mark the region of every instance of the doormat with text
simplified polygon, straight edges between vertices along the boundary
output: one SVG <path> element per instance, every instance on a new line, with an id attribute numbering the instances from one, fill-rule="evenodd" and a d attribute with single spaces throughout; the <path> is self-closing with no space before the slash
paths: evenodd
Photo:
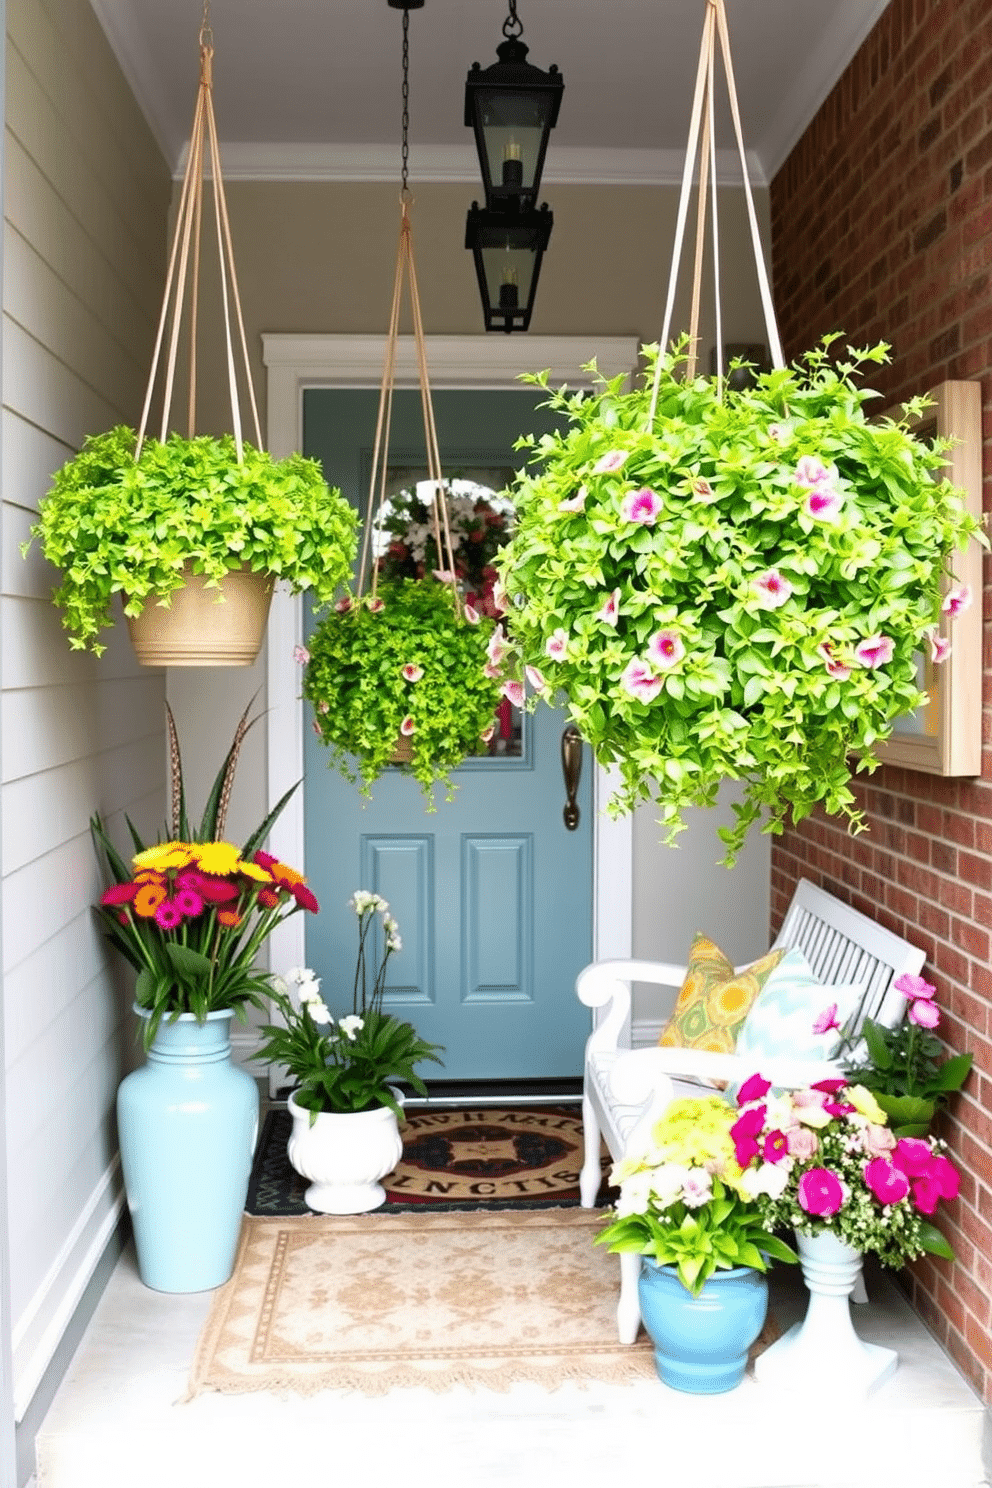
<path id="1" fill-rule="evenodd" d="M 579 1204 L 578 1178 L 583 1155 L 581 1110 L 575 1105 L 551 1104 L 496 1107 L 434 1107 L 409 1111 L 401 1129 L 405 1145 L 397 1168 L 382 1181 L 388 1195 L 384 1209 L 393 1212 L 431 1207 L 449 1211 L 527 1207 L 559 1207 Z M 312 1214 L 303 1197 L 309 1182 L 291 1168 L 286 1149 L 293 1122 L 287 1108 L 269 1111 L 261 1130 L 245 1206 L 247 1214 L 260 1217 L 291 1217 Z M 597 1201 L 598 1208 L 611 1202 L 606 1178 L 612 1163 L 604 1144 L 600 1157 L 603 1181 Z"/>

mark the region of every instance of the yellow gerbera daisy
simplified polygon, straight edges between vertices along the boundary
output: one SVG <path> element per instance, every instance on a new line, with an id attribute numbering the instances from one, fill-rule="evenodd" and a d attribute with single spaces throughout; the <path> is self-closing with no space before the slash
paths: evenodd
<path id="1" fill-rule="evenodd" d="M 258 864 L 248 861 L 239 860 L 236 866 L 239 873 L 253 880 L 264 883 L 272 882 L 272 874 L 266 869 Z"/>
<path id="2" fill-rule="evenodd" d="M 206 874 L 222 877 L 230 876 L 242 867 L 239 849 L 231 843 L 221 841 L 193 844 L 192 855 L 200 868 Z"/>
<path id="3" fill-rule="evenodd" d="M 193 851 L 189 845 L 181 842 L 168 842 L 149 847 L 135 855 L 132 861 L 137 868 L 149 868 L 162 871 L 172 868 L 181 868 L 189 865 L 193 860 Z"/>

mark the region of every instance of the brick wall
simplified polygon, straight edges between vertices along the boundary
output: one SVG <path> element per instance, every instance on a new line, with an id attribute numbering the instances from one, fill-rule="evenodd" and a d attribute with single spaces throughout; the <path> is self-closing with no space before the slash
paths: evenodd
<path id="1" fill-rule="evenodd" d="M 893 0 L 773 182 L 771 194 L 775 297 L 787 356 L 793 358 L 828 330 L 843 330 L 855 345 L 891 342 L 893 363 L 871 379 L 890 403 L 949 379 L 978 379 L 983 389 L 983 483 L 985 512 L 992 510 L 992 7 L 987 0 Z M 986 554 L 984 591 L 983 768 L 981 779 L 944 779 L 909 770 L 883 767 L 857 789 L 870 830 L 855 839 L 821 813 L 775 842 L 772 871 L 772 914 L 776 929 L 797 878 L 804 875 L 924 947 L 944 1018 L 940 1030 L 955 1050 L 972 1049 L 976 1067 L 942 1127 L 962 1172 L 962 1192 L 945 1227 L 958 1256 L 955 1264 L 923 1259 L 901 1275 L 916 1307 L 988 1403 L 992 1401 L 992 969 L 992 564 Z"/>

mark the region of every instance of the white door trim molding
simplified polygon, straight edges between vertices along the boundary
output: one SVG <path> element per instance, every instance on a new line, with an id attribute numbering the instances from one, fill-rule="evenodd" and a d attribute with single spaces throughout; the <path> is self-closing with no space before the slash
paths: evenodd
<path id="1" fill-rule="evenodd" d="M 521 371 L 549 368 L 552 382 L 579 387 L 592 385 L 586 365 L 595 359 L 599 373 L 608 378 L 634 371 L 640 345 L 635 337 L 564 336 L 560 337 L 427 336 L 427 360 L 434 389 L 507 389 L 515 387 Z M 386 341 L 382 335 L 262 334 L 263 359 L 267 369 L 267 442 L 275 458 L 302 449 L 303 391 L 309 387 L 379 387 Z M 277 586 L 270 613 L 267 652 L 267 781 L 269 802 L 274 803 L 302 776 L 304 716 L 297 669 L 290 663 L 295 645 L 302 643 L 303 602 Z M 602 810 L 610 789 L 606 772 L 597 767 L 595 780 L 593 958 L 630 958 L 632 947 L 632 817 L 612 821 Z M 297 791 L 272 829 L 272 849 L 281 859 L 305 870 L 303 790 Z M 304 917 L 297 914 L 280 926 L 270 939 L 269 965 L 277 972 L 305 962 Z M 400 337 L 397 350 L 396 386 L 418 386 L 413 337 Z"/>

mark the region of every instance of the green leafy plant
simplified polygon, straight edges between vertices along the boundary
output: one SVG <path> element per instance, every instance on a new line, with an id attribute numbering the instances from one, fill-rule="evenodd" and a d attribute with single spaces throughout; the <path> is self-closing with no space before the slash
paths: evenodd
<path id="1" fill-rule="evenodd" d="M 320 992 L 320 981 L 309 968 L 295 968 L 280 979 L 273 998 L 285 1022 L 264 1026 L 267 1041 L 254 1057 L 284 1064 L 296 1084 L 293 1096 L 297 1104 L 311 1112 L 311 1126 L 319 1113 L 353 1113 L 385 1105 L 403 1119 L 391 1082 L 403 1081 L 423 1096 L 427 1090 L 415 1067 L 426 1060 L 441 1064 L 440 1047 L 421 1039 L 412 1025 L 383 1010 L 386 971 L 391 955 L 402 947 L 399 929 L 386 900 L 374 893 L 358 889 L 349 902 L 358 920 L 359 944 L 350 1013 L 333 1019 Z M 376 959 L 376 927 L 381 923 L 383 946 L 381 958 Z"/>
<path id="2" fill-rule="evenodd" d="M 135 852 L 129 863 L 116 850 L 98 814 L 90 822 L 94 846 L 112 881 L 98 902 L 106 936 L 136 970 L 135 1002 L 150 1014 L 142 1031 L 146 1050 L 151 1044 L 163 1018 L 173 1021 L 186 1012 L 203 1022 L 210 1012 L 231 1009 L 244 1022 L 248 1005 L 264 1008 L 272 990 L 272 977 L 254 964 L 262 945 L 276 926 L 298 910 L 317 911 L 319 905 L 300 874 L 259 847 L 296 787 L 286 793 L 241 848 L 223 839 L 226 812 L 242 741 L 251 724 L 243 714 L 232 746 L 216 778 L 200 823 L 192 826 L 187 815 L 180 754 L 172 714 L 167 709 L 171 744 L 173 819 L 169 836 L 147 847 L 128 819 Z"/>
<path id="3" fill-rule="evenodd" d="M 321 619 L 300 658 L 305 662 L 303 694 L 314 707 L 314 730 L 330 751 L 331 761 L 349 781 L 361 777 L 364 794 L 392 759 L 399 739 L 408 740 L 413 757 L 402 766 L 419 781 L 429 802 L 437 780 L 453 790 L 449 772 L 491 736 L 502 686 L 494 677 L 488 648 L 493 623 L 470 610 L 475 619 L 457 617 L 450 586 L 427 579 L 382 583 L 376 596 L 342 599 Z"/>
<path id="4" fill-rule="evenodd" d="M 752 1188 L 745 1187 L 746 1170 L 758 1171 L 762 1165 L 757 1153 L 745 1163 L 738 1163 L 731 1131 L 739 1113 L 719 1096 L 681 1098 L 672 1102 L 640 1150 L 631 1150 L 614 1168 L 610 1180 L 621 1187 L 615 1217 L 596 1238 L 613 1252 L 634 1252 L 651 1257 L 657 1264 L 674 1266 L 683 1285 L 696 1297 L 715 1271 L 745 1266 L 765 1272 L 771 1258 L 793 1263 L 797 1254 L 767 1227 Z"/>
<path id="5" fill-rule="evenodd" d="M 246 443 L 239 465 L 233 438 L 171 434 L 164 443 L 148 438 L 135 461 L 136 432 L 123 426 L 87 439 L 82 450 L 57 472 L 31 532 L 62 576 L 54 595 L 73 649 L 105 650 L 98 634 L 112 623 L 111 601 L 119 592 L 127 615 L 136 617 L 149 602 L 165 603 L 183 584 L 186 564 L 214 588 L 228 571 L 244 567 L 285 580 L 295 592 L 311 589 L 317 604 L 329 602 L 349 573 L 356 548 L 357 516 L 338 490 L 329 488 L 318 464 L 295 453 L 280 461 Z"/>
<path id="6" fill-rule="evenodd" d="M 670 841 L 682 827 L 685 807 L 711 805 L 724 778 L 745 782 L 735 824 L 721 832 L 731 862 L 755 820 L 776 834 L 821 804 L 862 829 L 849 781 L 852 767 L 871 770 L 896 718 L 920 705 L 916 653 L 923 647 L 941 661 L 950 643 L 941 629 L 971 598 L 961 585 L 948 588 L 951 554 L 980 532 L 955 490 L 940 474 L 947 446 L 915 439 L 909 426 L 927 402 L 912 399 L 900 420 L 870 418 L 865 408 L 876 395 L 856 382 L 864 367 L 887 360 L 884 345 L 831 361 L 829 338 L 794 367 L 758 374 L 747 388 L 720 387 L 714 378 L 679 379 L 686 342 L 662 359 L 657 410 L 650 420 L 650 376 L 659 348 L 646 348 L 649 376 L 630 392 L 615 378 L 591 393 L 552 392 L 547 405 L 568 416 L 568 430 L 520 442 L 532 454 L 513 491 L 518 526 L 497 562 L 506 594 L 506 626 L 524 664 L 544 669 L 548 696 L 563 689 L 572 718 L 603 764 L 615 764 L 621 778 L 610 807 L 616 815 L 652 798 Z M 528 380 L 547 387 L 547 373 Z"/>
<path id="7" fill-rule="evenodd" d="M 936 988 L 922 977 L 906 974 L 896 979 L 892 986 L 906 997 L 909 1005 L 906 1018 L 894 1029 L 865 1018 L 857 1037 L 847 1036 L 841 1046 L 845 1070 L 851 1080 L 871 1091 L 897 1136 L 925 1137 L 939 1108 L 963 1085 L 972 1067 L 972 1053 L 949 1055 L 942 1041 L 933 1031 L 940 1023 L 940 1013 L 934 1000 Z"/>

